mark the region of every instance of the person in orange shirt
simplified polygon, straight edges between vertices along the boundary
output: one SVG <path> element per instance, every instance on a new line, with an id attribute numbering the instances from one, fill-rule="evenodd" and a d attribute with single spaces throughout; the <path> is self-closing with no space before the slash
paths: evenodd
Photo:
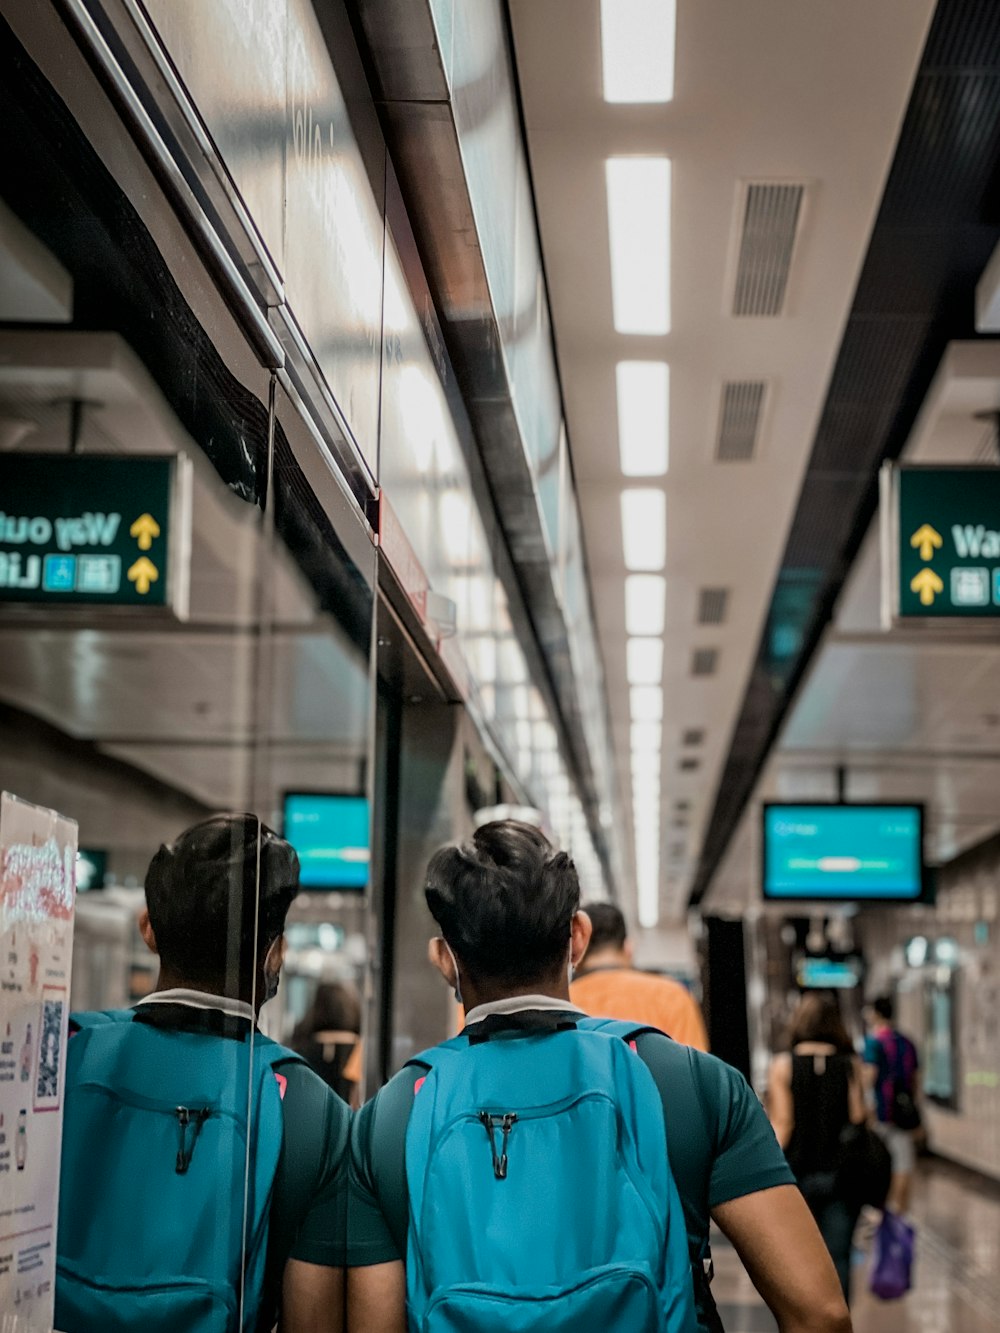
<path id="1" fill-rule="evenodd" d="M 601 902 L 583 907 L 593 925 L 591 942 L 569 991 L 571 1000 L 589 1015 L 633 1021 L 659 1029 L 681 1043 L 706 1052 L 709 1048 L 707 1032 L 698 1003 L 687 989 L 677 981 L 637 970 L 633 964 L 633 949 L 622 913 L 612 904 Z"/>

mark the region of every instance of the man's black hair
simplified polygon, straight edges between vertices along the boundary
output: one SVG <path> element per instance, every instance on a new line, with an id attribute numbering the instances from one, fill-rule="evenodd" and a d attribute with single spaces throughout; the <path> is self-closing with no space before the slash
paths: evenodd
<path id="1" fill-rule="evenodd" d="M 883 994 L 876 997 L 872 1003 L 872 1007 L 877 1015 L 887 1022 L 891 1023 L 894 1019 L 895 1007 L 893 997 L 887 994 Z"/>
<path id="2" fill-rule="evenodd" d="M 299 860 L 292 846 L 250 813 L 215 814 L 182 832 L 172 844 L 162 845 L 152 859 L 145 878 L 146 901 L 162 964 L 174 975 L 215 992 L 246 995 L 270 946 L 283 933 L 287 912 L 299 889 Z"/>
<path id="3" fill-rule="evenodd" d="M 588 954 L 596 953 L 601 950 L 610 948 L 621 950 L 624 946 L 628 933 L 624 916 L 616 906 L 607 902 L 595 902 L 582 906 L 592 922 L 593 929 L 588 949 Z"/>
<path id="4" fill-rule="evenodd" d="M 425 884 L 426 902 L 450 947 L 472 977 L 522 985 L 551 976 L 567 957 L 572 917 L 579 908 L 580 890 L 576 868 L 567 853 L 555 851 L 538 828 L 514 820 L 491 822 L 477 829 L 468 843 L 446 846 L 434 854 L 428 866 Z"/>

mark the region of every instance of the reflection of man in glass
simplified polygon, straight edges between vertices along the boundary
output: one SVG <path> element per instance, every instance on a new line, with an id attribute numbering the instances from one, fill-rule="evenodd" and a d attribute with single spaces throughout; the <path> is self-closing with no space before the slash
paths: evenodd
<path id="1" fill-rule="evenodd" d="M 159 958 L 158 987 L 130 1011 L 74 1017 L 68 1054 L 55 1325 L 70 1333 L 94 1327 L 202 1327 L 181 1286 L 201 1280 L 233 1309 L 211 1328 L 271 1330 L 277 1317 L 282 1333 L 338 1333 L 342 1329 L 345 1172 L 349 1112 L 344 1104 L 299 1058 L 262 1035 L 255 1024 L 261 1007 L 277 990 L 283 957 L 285 918 L 299 887 L 299 861 L 292 847 L 251 814 L 213 815 L 156 852 L 146 874 L 146 907 L 138 922 L 144 941 Z M 238 1319 L 242 1284 L 243 1301 L 258 1317 Z"/>

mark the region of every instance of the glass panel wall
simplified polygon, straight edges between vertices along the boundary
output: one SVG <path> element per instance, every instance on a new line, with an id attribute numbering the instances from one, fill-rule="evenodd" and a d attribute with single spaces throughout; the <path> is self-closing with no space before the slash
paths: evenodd
<path id="1" fill-rule="evenodd" d="M 44 896 L 29 902 L 0 836 L 0 935 L 13 978 L 0 1017 L 24 1075 L 0 1079 L 0 1123 L 15 1129 L 0 1145 L 0 1225 L 17 1257 L 0 1275 L 0 1305 L 11 1333 L 50 1327 L 56 1251 L 61 1263 L 55 1328 L 95 1299 L 92 1277 L 127 1284 L 128 1270 L 163 1273 L 164 1252 L 192 1274 L 191 1257 L 164 1241 L 160 1221 L 198 1189 L 198 1166 L 211 1161 L 215 1187 L 205 1206 L 201 1269 L 236 1275 L 236 1300 L 254 1300 L 270 1329 L 297 1220 L 285 1218 L 258 1264 L 245 1225 L 275 1170 L 280 1138 L 263 1139 L 279 1082 L 261 1073 L 270 1057 L 253 1024 L 299 1048 L 329 1087 L 348 1092 L 344 1071 L 358 1036 L 367 895 L 373 549 L 366 529 L 299 408 L 255 353 L 169 200 L 52 8 L 19 6 L 16 32 L 0 4 L 0 100 L 10 147 L 0 201 L 0 789 L 76 821 L 80 844 L 71 971 L 52 952 Z M 100 1109 L 79 1090 L 95 1071 L 114 1085 Z M 67 1026 L 69 1012 L 115 1011 L 116 1021 Z M 54 1209 L 59 1119 L 63 1125 L 61 1224 Z M 287 1110 L 302 1093 L 302 1072 L 282 1075 Z M 116 1134 L 88 1132 L 113 1102 Z M 194 1327 L 194 1314 L 174 1308 L 165 1327 Z M 301 879 L 279 838 L 285 833 L 297 850 Z M 121 1235 L 101 1207 L 113 1194 Z M 329 1239 L 342 1239 L 343 1225 L 327 1212 Z M 67 975 L 64 998 L 53 984 L 57 962 Z M 127 1158 L 133 1130 L 144 1150 Z"/>

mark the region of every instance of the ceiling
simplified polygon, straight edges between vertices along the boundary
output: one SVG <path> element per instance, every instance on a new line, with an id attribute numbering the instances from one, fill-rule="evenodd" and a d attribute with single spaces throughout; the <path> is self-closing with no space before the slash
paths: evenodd
<path id="1" fill-rule="evenodd" d="M 686 906 L 833 370 L 934 7 L 933 0 L 820 0 L 807 6 L 790 0 L 677 0 L 675 97 L 665 105 L 610 105 L 602 97 L 599 0 L 510 0 L 513 35 L 573 461 L 579 491 L 622 789 L 630 791 L 630 720 L 623 590 L 625 575 L 618 494 L 624 485 L 662 488 L 667 502 L 666 615 L 663 685 L 661 918 L 678 919 Z M 671 331 L 663 337 L 614 332 L 604 160 L 621 155 L 666 155 L 672 160 Z M 783 303 L 773 316 L 734 315 L 734 290 L 750 182 L 804 187 Z M 623 479 L 619 463 L 615 374 L 617 361 L 659 359 L 670 364 L 669 467 L 665 477 Z M 763 384 L 762 405 L 748 461 L 722 461 L 716 456 L 725 384 Z M 722 624 L 699 624 L 700 593 L 705 589 L 728 590 Z M 714 675 L 691 674 L 696 650 L 718 648 Z M 701 744 L 683 744 L 685 731 L 705 733 Z"/>

